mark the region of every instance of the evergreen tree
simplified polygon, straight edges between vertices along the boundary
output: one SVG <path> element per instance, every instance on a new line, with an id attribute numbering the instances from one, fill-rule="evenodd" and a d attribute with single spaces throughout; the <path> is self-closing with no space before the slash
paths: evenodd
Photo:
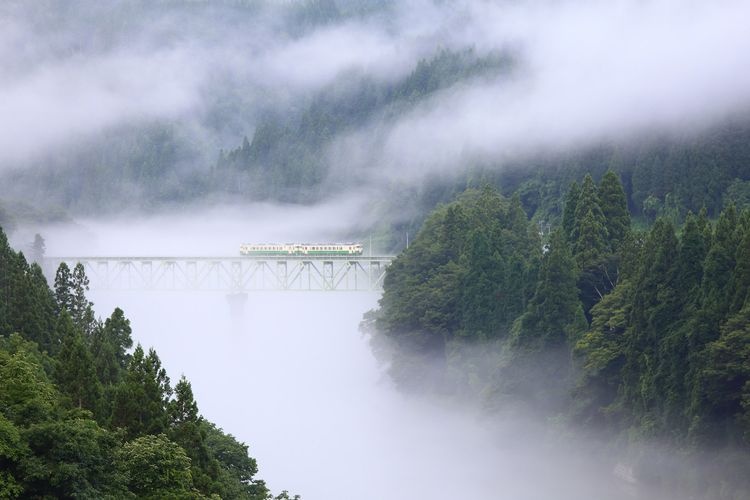
<path id="1" fill-rule="evenodd" d="M 626 358 L 626 350 L 627 332 L 632 305 L 633 286 L 629 280 L 622 280 L 615 289 L 592 308 L 592 320 L 590 328 L 575 345 L 576 353 L 582 357 L 581 375 L 576 390 L 575 416 L 582 417 L 587 423 L 600 423 L 611 422 L 615 416 L 616 399 L 621 382 L 621 374 Z"/>
<path id="2" fill-rule="evenodd" d="M 584 312 L 588 316 L 591 308 L 614 287 L 617 281 L 617 258 L 611 251 L 605 218 L 600 206 L 597 188 L 591 176 L 587 175 L 584 179 L 576 206 L 573 227 L 570 240 L 572 245 L 572 249 L 579 271 L 578 289 Z"/>
<path id="3" fill-rule="evenodd" d="M 658 400 L 665 398 L 657 386 L 657 373 L 660 363 L 663 363 L 658 341 L 672 330 L 675 318 L 681 313 L 676 270 L 678 245 L 672 224 L 664 219 L 658 219 L 647 237 L 642 254 L 642 263 L 635 284 L 628 336 L 626 343 L 626 362 L 623 371 L 623 396 L 637 418 L 651 418 Z"/>
<path id="4" fill-rule="evenodd" d="M 736 264 L 730 280 L 730 289 L 729 293 L 730 301 L 730 313 L 736 313 L 750 300 L 750 228 L 745 227 L 744 232 L 737 249 L 735 258 Z"/>
<path id="5" fill-rule="evenodd" d="M 715 444 L 726 444 L 735 436 L 740 436 L 745 445 L 750 444 L 750 303 L 740 311 L 730 317 L 722 327 L 720 337 L 707 345 L 701 366 L 698 371 L 692 407 L 696 413 L 691 431 L 694 439 Z"/>
<path id="6" fill-rule="evenodd" d="M 124 316 L 124 312 L 118 306 L 109 318 L 105 320 L 103 332 L 105 337 L 114 349 L 116 358 L 122 368 L 126 367 L 129 357 L 126 351 L 134 345 L 131 336 L 132 330 L 130 326 L 130 321 Z"/>
<path id="7" fill-rule="evenodd" d="M 591 176 L 587 175 L 584 179 L 574 215 L 574 224 L 572 232 L 572 250 L 580 270 L 595 268 L 600 264 L 605 255 L 609 251 L 608 236 L 605 218 L 600 206 L 597 188 Z"/>
<path id="8" fill-rule="evenodd" d="M 526 311 L 519 319 L 518 323 L 514 328 L 515 343 L 519 346 L 535 350 L 566 345 L 568 341 L 575 341 L 577 336 L 582 332 L 580 318 L 581 307 L 576 286 L 576 268 L 574 260 L 563 234 L 559 230 L 552 233 L 549 250 L 543 258 L 536 292 L 530 302 Z"/>
<path id="9" fill-rule="evenodd" d="M 600 183 L 598 193 L 602 212 L 605 219 L 605 224 L 610 241 L 610 245 L 612 250 L 616 251 L 624 239 L 626 234 L 630 229 L 631 220 L 627 205 L 627 199 L 619 177 L 615 172 L 609 170 L 604 176 Z"/>
<path id="10" fill-rule="evenodd" d="M 207 494 L 211 493 L 212 486 L 219 474 L 219 463 L 211 456 L 206 444 L 206 433 L 193 396 L 191 385 L 183 375 L 175 387 L 175 398 L 169 404 L 169 416 L 170 424 L 168 434 L 169 438 L 186 450 L 191 462 L 191 472 L 195 486 L 199 490 Z"/>
<path id="11" fill-rule="evenodd" d="M 56 316 L 55 314 L 56 304 L 54 296 L 49 287 L 41 267 L 34 262 L 29 269 L 29 281 L 28 285 L 31 291 L 33 298 L 30 308 L 36 317 L 34 323 L 39 326 L 35 333 L 29 333 L 29 339 L 35 341 L 43 351 L 47 351 L 51 353 L 56 353 L 60 347 L 61 339 L 54 337 L 53 333 L 56 322 Z"/>
<path id="12" fill-rule="evenodd" d="M 569 188 L 565 198 L 562 222 L 564 233 L 567 238 L 571 238 L 575 227 L 575 215 L 581 191 L 580 187 L 577 182 L 573 182 Z"/>
<path id="13" fill-rule="evenodd" d="M 121 373 L 124 368 L 118 359 L 116 349 L 110 338 L 106 333 L 103 324 L 95 328 L 90 340 L 91 352 L 98 379 L 105 388 L 110 385 L 115 384 L 121 380 Z"/>
<path id="14" fill-rule="evenodd" d="M 78 262 L 73 270 L 71 282 L 71 290 L 72 300 L 70 312 L 75 323 L 88 338 L 92 334 L 95 327 L 95 321 L 92 304 L 86 297 L 86 293 L 89 289 L 89 280 L 85 273 L 84 265 Z"/>
<path id="15" fill-rule="evenodd" d="M 167 410 L 168 402 L 172 392 L 168 378 L 155 351 L 151 350 L 146 356 L 142 348 L 138 344 L 131 358 L 124 378 L 116 392 L 112 417 L 112 425 L 126 429 L 127 435 L 132 437 L 145 434 L 157 434 L 165 431 L 167 427 Z"/>
<path id="16" fill-rule="evenodd" d="M 14 267 L 15 256 L 8 243 L 7 237 L 0 226 L 0 333 L 6 335 L 12 333 L 12 326 L 10 320 L 9 302 L 12 293 L 11 282 L 11 271 Z"/>
<path id="17" fill-rule="evenodd" d="M 465 265 L 467 269 L 462 281 L 461 313 L 462 321 L 461 326 L 465 335 L 475 338 L 487 339 L 499 334 L 499 319 L 498 309 L 500 305 L 497 288 L 501 283 L 503 270 L 497 258 L 493 253 L 486 235 L 481 230 L 475 230 L 470 234 L 467 246 L 467 251 L 464 256 Z"/>
<path id="18" fill-rule="evenodd" d="M 500 369 L 498 385 L 501 392 L 510 396 L 515 400 L 531 406 L 536 411 L 561 411 L 567 403 L 567 393 L 572 384 L 571 347 L 585 330 L 586 323 L 578 296 L 576 284 L 576 267 L 566 239 L 560 230 L 556 230 L 551 237 L 549 250 L 543 257 L 536 291 L 523 315 L 518 318 L 513 327 L 512 356 L 507 364 Z"/>
<path id="19" fill-rule="evenodd" d="M 57 373 L 58 383 L 62 392 L 70 397 L 74 406 L 87 409 L 98 415 L 102 392 L 95 370 L 93 360 L 80 332 L 73 323 L 66 310 L 60 314 L 57 327 L 58 335 L 63 340 L 58 359 L 59 363 Z"/>
<path id="20" fill-rule="evenodd" d="M 62 262 L 57 269 L 54 283 L 55 295 L 58 311 L 66 310 L 72 314 L 74 309 L 73 286 L 73 280 L 69 266 L 64 262 Z"/>
<path id="21" fill-rule="evenodd" d="M 715 318 L 719 318 L 727 312 L 729 304 L 728 295 L 729 289 L 728 285 L 731 279 L 731 274 L 735 266 L 735 254 L 739 241 L 737 229 L 738 223 L 736 212 L 733 205 L 721 212 L 715 228 L 711 246 L 705 261 L 702 288 L 704 309 L 710 310 Z"/>
<path id="22" fill-rule="evenodd" d="M 699 290 L 703 275 L 703 264 L 708 251 L 709 241 L 706 241 L 706 235 L 697 217 L 688 212 L 682 234 L 679 251 L 678 264 L 679 289 L 685 304 L 692 302 L 696 306 L 700 297 Z"/>

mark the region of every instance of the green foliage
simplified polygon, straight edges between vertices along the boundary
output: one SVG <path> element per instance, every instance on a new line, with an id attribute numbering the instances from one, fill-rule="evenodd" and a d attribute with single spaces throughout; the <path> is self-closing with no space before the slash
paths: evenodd
<path id="1" fill-rule="evenodd" d="M 58 311 L 67 311 L 75 324 L 84 335 L 88 336 L 92 334 L 95 327 L 95 321 L 91 302 L 85 297 L 89 287 L 89 282 L 82 264 L 77 263 L 72 272 L 64 261 L 57 270 L 55 278 L 55 294 Z"/>
<path id="2" fill-rule="evenodd" d="M 576 205 L 574 216 L 573 228 L 571 232 L 571 240 L 573 253 L 580 269 L 589 269 L 597 266 L 601 261 L 610 248 L 605 216 L 601 208 L 597 188 L 591 176 L 587 175 L 584 179 Z"/>
<path id="3" fill-rule="evenodd" d="M 579 184 L 574 181 L 569 188 L 565 198 L 563 215 L 562 220 L 562 227 L 566 237 L 572 237 L 575 226 L 575 215 L 581 192 Z"/>
<path id="4" fill-rule="evenodd" d="M 31 497 L 42 496 L 52 496 L 58 498 L 117 498 L 126 493 L 122 483 L 122 479 L 115 467 L 115 453 L 119 446 L 119 441 L 117 436 L 100 427 L 90 418 L 90 414 L 74 412 L 62 418 L 31 425 L 22 432 L 31 453 L 23 462 L 21 468 L 24 472 L 25 494 Z"/>
<path id="5" fill-rule="evenodd" d="M 205 443 L 211 455 L 220 464 L 220 480 L 221 488 L 218 492 L 222 498 L 239 498 L 264 499 L 268 496 L 269 492 L 264 483 L 253 479 L 258 470 L 256 461 L 248 455 L 248 446 L 239 442 L 231 435 L 225 433 L 213 424 L 202 419 L 201 424 L 202 429 L 205 434 Z"/>
<path id="6" fill-rule="evenodd" d="M 97 376 L 91 354 L 85 343 L 81 333 L 73 323 L 67 310 L 63 310 L 58 318 L 57 335 L 64 340 L 58 356 L 57 381 L 61 391 L 70 398 L 73 405 L 79 408 L 84 408 L 98 414 L 101 402 L 102 389 Z"/>
<path id="7" fill-rule="evenodd" d="M 0 354 L 0 411 L 12 422 L 18 425 L 25 425 L 46 420 L 51 416 L 57 404 L 58 392 L 47 376 L 41 364 L 28 353 L 23 351 L 12 353 L 2 350 Z"/>
<path id="8" fill-rule="evenodd" d="M 624 191 L 615 173 L 606 173 L 598 189 L 590 175 L 567 192 L 561 227 L 551 234 L 542 259 L 517 260 L 525 270 L 507 279 L 517 255 L 528 255 L 540 241 L 522 237 L 520 227 L 530 227 L 508 201 L 489 190 L 467 192 L 456 201 L 433 211 L 410 248 L 400 255 L 389 270 L 380 309 L 369 314 L 362 326 L 376 329 L 373 341 L 379 356 L 389 355 L 394 376 L 403 387 L 430 376 L 429 388 L 466 394 L 466 387 L 486 397 L 491 408 L 521 405 L 556 420 L 567 417 L 590 428 L 604 429 L 632 444 L 646 438 L 657 439 L 699 463 L 707 447 L 714 449 L 710 469 L 695 469 L 696 476 L 723 483 L 726 494 L 742 495 L 746 490 L 750 453 L 750 210 L 738 215 L 730 204 L 712 225 L 704 208 L 697 216 L 688 211 L 679 234 L 673 222 L 681 217 L 659 217 L 645 233 L 631 230 Z M 695 486 L 707 498 L 715 493 Z M 508 318 L 513 325 L 508 336 Z"/>
<path id="9" fill-rule="evenodd" d="M 55 351 L 59 345 L 58 339 L 54 338 L 52 331 L 56 320 L 54 306 L 54 302 L 40 267 L 36 264 L 28 265 L 22 253 L 12 251 L 5 235 L 0 229 L 0 267 L 3 271 L 0 275 L 0 335 L 8 335 L 18 332 L 28 339 L 38 343 L 43 350 Z"/>
<path id="10" fill-rule="evenodd" d="M 580 327 L 580 303 L 577 297 L 577 276 L 575 262 L 562 231 L 555 231 L 552 236 L 548 251 L 543 257 L 536 290 L 526 310 L 519 318 L 514 326 L 513 339 L 515 344 L 526 349 L 538 351 L 551 347 L 559 347 L 574 342 L 581 332 L 576 329 Z"/>
<path id="11" fill-rule="evenodd" d="M 605 219 L 605 224 L 610 241 L 610 245 L 612 250 L 616 251 L 630 230 L 631 222 L 630 214 L 627 207 L 627 202 L 626 195 L 619 177 L 615 172 L 609 170 L 602 179 L 599 186 L 599 196 L 601 209 Z"/>
<path id="12" fill-rule="evenodd" d="M 158 434 L 166 431 L 168 422 L 167 409 L 172 392 L 169 379 L 156 353 L 153 349 L 146 355 L 139 344 L 134 351 L 129 363 L 123 380 L 119 385 L 116 390 L 112 415 L 112 424 L 117 427 L 125 428 L 127 437 L 133 437 L 145 434 Z"/>
<path id="13" fill-rule="evenodd" d="M 177 444 L 171 441 L 163 434 L 141 436 L 123 445 L 118 455 L 119 464 L 129 490 L 139 498 L 168 498 L 181 499 L 196 498 L 192 490 L 192 478 L 190 470 L 190 460 L 183 449 Z"/>
<path id="14" fill-rule="evenodd" d="M 18 468 L 18 463 L 27 451 L 21 438 L 20 431 L 4 415 L 0 413 L 0 498 L 12 499 L 20 497 L 23 491 L 23 487 L 16 477 L 13 471 Z"/>
<path id="15" fill-rule="evenodd" d="M 28 265 L 22 255 L 9 248 L 4 232 L 0 231 L 0 436 L 0 498 L 205 498 L 212 497 L 265 500 L 271 495 L 263 482 L 253 478 L 257 471 L 255 460 L 247 456 L 247 447 L 200 417 L 189 383 L 183 378 L 177 385 L 174 400 L 168 378 L 156 353 L 137 346 L 132 356 L 128 352 L 132 344 L 130 323 L 118 307 L 104 323 L 94 320 L 92 305 L 85 296 L 88 281 L 80 264 L 72 271 L 64 265 L 57 270 L 55 294 L 49 289 L 38 265 Z"/>
<path id="16" fill-rule="evenodd" d="M 214 183 L 223 189 L 245 195 L 279 198 L 283 200 L 306 201 L 317 197 L 319 187 L 326 181 L 329 165 L 324 159 L 325 149 L 336 136 L 366 125 L 369 121 L 398 115 L 410 109 L 429 96 L 467 79 L 507 71 L 511 66 L 511 59 L 503 54 L 478 55 L 473 49 L 459 52 L 441 50 L 430 58 L 419 61 L 411 73 L 398 82 L 386 83 L 363 76 L 357 72 L 341 76 L 341 80 L 314 97 L 300 113 L 291 117 L 282 112 L 269 113 L 258 124 L 251 139 L 244 137 L 237 148 L 221 154 L 214 171 Z M 310 12 L 327 12 L 329 9 L 311 8 Z"/>
<path id="17" fill-rule="evenodd" d="M 541 244 L 536 232 L 528 221 L 517 197 L 508 201 L 489 186 L 479 190 L 468 190 L 455 202 L 437 209 L 427 220 L 410 247 L 394 261 L 386 278 L 384 295 L 380 302 L 382 313 L 376 321 L 377 329 L 398 346 L 399 353 L 405 357 L 392 365 L 392 373 L 403 385 L 417 385 L 433 383 L 428 380 L 446 369 L 448 344 L 457 338 L 462 342 L 478 342 L 506 338 L 513 320 L 522 312 L 533 290 L 533 281 L 541 254 Z M 420 359 L 441 360 L 426 371 Z"/>
<path id="18" fill-rule="evenodd" d="M 746 443 L 750 444 L 750 374 L 750 303 L 739 312 L 729 317 L 721 329 L 720 337 L 706 346 L 704 357 L 705 361 L 698 376 L 697 385 L 704 413 L 701 418 L 709 421 L 709 425 L 723 426 L 722 433 L 737 436 Z"/>

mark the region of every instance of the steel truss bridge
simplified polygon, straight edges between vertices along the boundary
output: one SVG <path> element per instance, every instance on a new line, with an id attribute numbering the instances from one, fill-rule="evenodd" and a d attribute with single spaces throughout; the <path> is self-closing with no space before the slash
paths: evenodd
<path id="1" fill-rule="evenodd" d="M 255 291 L 316 291 L 377 292 L 382 290 L 386 269 L 394 256 L 337 256 L 313 257 L 307 256 L 195 257 L 45 257 L 44 262 L 45 271 L 53 278 L 58 267 L 63 261 L 72 267 L 82 262 L 92 290 L 143 291 L 214 291 L 237 294 Z"/>

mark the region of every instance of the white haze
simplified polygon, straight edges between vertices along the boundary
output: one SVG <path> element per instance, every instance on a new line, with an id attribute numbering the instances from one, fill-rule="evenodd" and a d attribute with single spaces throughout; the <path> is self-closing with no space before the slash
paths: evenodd
<path id="1" fill-rule="evenodd" d="M 747 111 L 750 103 L 750 33 L 746 22 L 750 17 L 750 3 L 743 0 L 708 2 L 663 0 L 649 1 L 466 2 L 449 37 L 451 45 L 475 45 L 481 50 L 514 49 L 520 65 L 511 77 L 483 80 L 449 89 L 376 131 L 365 130 L 341 139 L 332 149 L 337 157 L 360 159 L 360 166 L 378 165 L 397 178 L 421 176 L 439 170 L 450 170 L 469 160 L 501 163 L 528 155 L 594 145 L 601 141 L 617 142 L 652 133 L 682 133 L 699 131 L 729 117 Z M 445 19 L 443 10 L 434 11 L 435 22 Z"/>
<path id="2" fill-rule="evenodd" d="M 96 219 L 82 219 L 71 225 L 46 227 L 22 228 L 13 235 L 20 248 L 28 241 L 32 241 L 35 232 L 39 232 L 47 237 L 46 252 L 47 256 L 192 256 L 237 256 L 240 243 L 306 241 L 336 241 L 351 235 L 353 221 L 367 228 L 373 221 L 366 205 L 366 194 L 357 192 L 357 195 L 336 199 L 314 206 L 282 205 L 259 203 L 247 205 L 213 206 L 200 209 L 191 208 L 189 217 L 181 210 L 147 217 L 127 215 L 104 220 Z"/>
<path id="3" fill-rule="evenodd" d="M 497 164 L 542 151 L 558 151 L 608 140 L 624 140 L 642 134 L 697 131 L 735 113 L 745 112 L 750 101 L 750 4 L 743 0 L 712 2 L 665 0 L 578 0 L 518 2 L 466 0 L 450 2 L 416 1 L 393 4 L 382 13 L 323 25 L 297 36 L 284 33 L 282 16 L 294 3 L 259 2 L 258 13 L 234 19 L 218 5 L 185 2 L 184 13 L 174 3 L 157 19 L 137 19 L 104 42 L 86 44 L 96 33 L 117 25 L 117 17 L 98 27 L 97 17 L 117 16 L 101 6 L 85 17 L 87 2 L 68 2 L 70 12 L 63 19 L 81 16 L 85 21 L 45 32 L 46 24 L 32 22 L 42 9 L 7 8 L 0 11 L 0 161 L 6 167 L 75 142 L 109 127 L 158 119 L 192 124 L 192 129 L 207 132 L 203 119 L 218 81 L 238 88 L 249 102 L 275 103 L 285 109 L 332 84 L 345 72 L 357 72 L 381 81 L 394 81 L 410 72 L 420 58 L 428 58 L 442 48 L 461 50 L 472 46 L 479 55 L 503 51 L 514 54 L 516 65 L 511 77 L 465 82 L 438 94 L 404 115 L 374 123 L 331 140 L 329 162 L 341 169 L 367 170 L 415 180 L 436 171 L 453 171 L 471 161 Z M 251 135 L 255 116 L 233 117 L 243 128 L 226 137 L 211 137 L 203 143 L 230 148 L 238 146 L 242 135 Z M 112 4 L 127 13 L 127 2 Z"/>
<path id="4" fill-rule="evenodd" d="M 116 307 L 122 307 L 132 323 L 134 340 L 156 349 L 174 382 L 183 374 L 190 380 L 202 414 L 250 445 L 250 454 L 258 459 L 261 476 L 275 492 L 284 489 L 303 495 L 304 500 L 438 500 L 473 499 L 542 500 L 631 499 L 629 485 L 613 476 L 614 457 L 598 458 L 589 454 L 591 443 L 553 438 L 533 416 L 489 419 L 472 406 L 457 407 L 431 399 L 400 395 L 392 386 L 357 327 L 363 313 L 376 306 L 378 295 L 369 293 L 249 293 L 244 315 L 233 316 L 224 294 L 178 292 L 169 293 L 91 292 L 97 314 L 106 317 Z M 262 205 L 142 219 L 128 223 L 115 220 L 86 221 L 72 231 L 70 227 L 44 227 L 49 254 L 73 253 L 83 255 L 118 249 L 140 255 L 175 249 L 175 241 L 189 255 L 233 254 L 239 242 L 254 237 L 270 239 L 296 233 L 325 236 L 355 227 L 361 213 L 348 201 L 309 211 Z M 232 247 L 232 252 L 225 251 L 224 242 Z"/>

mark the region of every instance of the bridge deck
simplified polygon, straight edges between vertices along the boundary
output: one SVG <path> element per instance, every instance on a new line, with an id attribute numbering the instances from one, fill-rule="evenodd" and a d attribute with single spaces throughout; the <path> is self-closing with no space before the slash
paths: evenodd
<path id="1" fill-rule="evenodd" d="M 92 289 L 112 290 L 165 291 L 189 290 L 202 291 L 222 291 L 230 293 L 277 290 L 290 291 L 381 291 L 386 269 L 394 256 L 316 256 L 290 255 L 286 256 L 152 256 L 89 256 L 45 257 L 44 262 L 48 276 L 53 276 L 60 263 L 65 262 L 71 267 L 79 262 L 83 264 Z"/>

